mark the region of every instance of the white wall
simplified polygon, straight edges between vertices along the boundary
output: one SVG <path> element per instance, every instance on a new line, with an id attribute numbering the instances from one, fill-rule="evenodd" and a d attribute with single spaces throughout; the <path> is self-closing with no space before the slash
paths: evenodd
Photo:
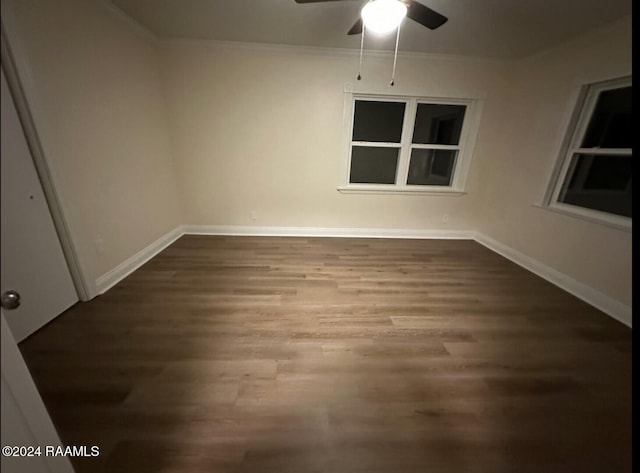
<path id="1" fill-rule="evenodd" d="M 581 85 L 592 82 L 631 74 L 631 19 L 627 18 L 613 23 L 549 50 L 517 62 L 509 95 L 511 108 L 505 116 L 504 137 L 496 143 L 495 151 L 484 164 L 480 177 L 483 183 L 481 192 L 482 218 L 478 220 L 478 230 L 493 238 L 629 307 L 632 300 L 631 273 L 631 232 L 624 231 L 557 213 L 534 206 L 542 201 L 567 125 L 567 120 L 573 108 Z"/>
<path id="2" fill-rule="evenodd" d="M 389 86 L 393 58 L 387 54 L 365 53 L 362 81 L 357 83 L 358 53 L 282 47 L 252 47 L 235 44 L 174 41 L 164 44 L 162 67 L 174 148 L 185 211 L 184 223 L 206 225 L 249 225 L 314 227 L 455 230 L 474 229 L 477 210 L 474 194 L 480 186 L 475 171 L 489 152 L 496 135 L 495 123 L 501 119 L 502 96 L 508 66 L 503 62 L 455 57 L 400 55 L 398 62 L 395 87 Z M 428 196 L 343 194 L 337 191 L 345 151 L 342 126 L 345 83 L 351 83 L 361 92 L 480 98 L 484 101 L 476 153 L 468 183 L 468 196 Z M 442 222 L 445 214 L 449 216 L 449 222 Z"/>
<path id="3" fill-rule="evenodd" d="M 89 280 L 94 280 L 180 224 L 181 218 L 168 137 L 165 106 L 159 77 L 158 54 L 153 44 L 96 2 L 83 0 L 2 0 L 2 13 L 18 68 L 47 159 L 61 200 L 83 271 Z M 95 239 L 102 239 L 103 249 L 98 249 Z"/>

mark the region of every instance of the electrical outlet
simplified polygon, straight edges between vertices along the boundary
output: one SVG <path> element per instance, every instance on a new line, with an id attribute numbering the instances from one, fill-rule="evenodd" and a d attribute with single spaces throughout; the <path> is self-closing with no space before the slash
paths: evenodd
<path id="1" fill-rule="evenodd" d="M 250 211 L 250 218 L 252 221 L 256 221 L 257 219 L 257 215 L 256 211 L 252 211 L 254 210 Z"/>
<path id="2" fill-rule="evenodd" d="M 442 218 L 442 221 L 445 223 L 449 222 L 449 216 L 448 214 L 444 214 Z"/>

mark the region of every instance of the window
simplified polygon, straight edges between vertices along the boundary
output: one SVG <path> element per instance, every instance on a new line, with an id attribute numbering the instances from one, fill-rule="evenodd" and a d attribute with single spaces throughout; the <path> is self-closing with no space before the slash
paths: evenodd
<path id="1" fill-rule="evenodd" d="M 387 97 L 358 95 L 350 97 L 351 111 L 350 115 L 348 161 L 340 190 L 350 192 L 378 192 L 427 193 L 438 192 L 463 193 L 473 141 L 477 132 L 477 103 L 472 100 L 411 98 L 403 97 Z"/>
<path id="2" fill-rule="evenodd" d="M 551 192 L 546 204 L 551 208 L 578 216 L 624 228 L 631 228 L 632 204 L 632 124 L 631 109 L 632 91 L 631 78 L 593 84 L 587 87 L 583 95 L 577 117 L 567 136 L 567 144 L 562 151 L 556 177 L 552 183 Z"/>

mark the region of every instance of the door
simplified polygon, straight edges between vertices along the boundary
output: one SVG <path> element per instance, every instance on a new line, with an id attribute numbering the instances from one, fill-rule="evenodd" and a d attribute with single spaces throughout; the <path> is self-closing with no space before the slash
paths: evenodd
<path id="1" fill-rule="evenodd" d="M 0 311 L 1 323 L 1 412 L 1 442 L 3 447 L 30 446 L 40 446 L 43 450 L 46 445 L 55 446 L 62 445 L 57 433 L 9 328 L 6 323 L 4 311 Z M 1 470 L 5 473 L 74 473 L 68 457 L 48 457 L 42 449 L 39 456 L 33 451 L 34 456 L 8 456 L 3 453 L 1 459 Z"/>
<path id="2" fill-rule="evenodd" d="M 9 291 L 16 291 L 20 297 L 20 305 L 12 310 L 5 309 L 5 316 L 15 339 L 19 342 L 77 302 L 78 298 L 31 155 L 3 70 L 1 77 L 1 114 L 0 223 L 1 240 L 0 257 L 0 294 L 5 294 Z"/>

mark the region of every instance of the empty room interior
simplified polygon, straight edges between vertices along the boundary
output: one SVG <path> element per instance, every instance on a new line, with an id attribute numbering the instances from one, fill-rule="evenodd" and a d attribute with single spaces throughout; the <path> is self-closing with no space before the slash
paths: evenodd
<path id="1" fill-rule="evenodd" d="M 2 469 L 9 472 L 105 473 L 252 472 L 380 473 L 385 472 L 631 472 L 632 290 L 631 1 L 315 0 L 2 0 L 2 444 Z M 60 454 L 21 456 L 22 445 L 63 448 Z"/>

